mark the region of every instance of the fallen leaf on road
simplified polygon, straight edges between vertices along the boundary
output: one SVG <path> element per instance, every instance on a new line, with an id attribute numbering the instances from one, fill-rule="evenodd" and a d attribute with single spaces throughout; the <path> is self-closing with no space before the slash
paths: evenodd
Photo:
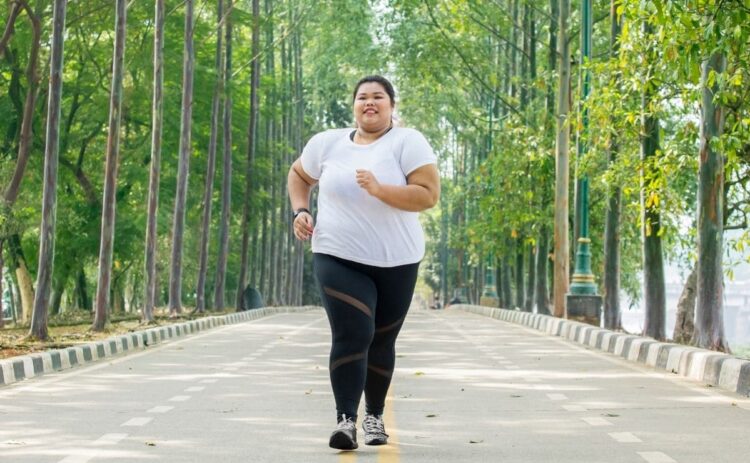
<path id="1" fill-rule="evenodd" d="M 475 441 L 476 440 L 470 440 L 469 443 L 474 444 L 479 443 L 483 443 L 483 440 L 479 440 Z"/>
<path id="2" fill-rule="evenodd" d="M 435 414 L 429 414 L 425 416 L 428 418 L 433 418 L 439 416 Z"/>
<path id="3" fill-rule="evenodd" d="M 144 443 L 148 446 L 156 446 L 156 443 L 148 441 Z"/>
<path id="4" fill-rule="evenodd" d="M 306 396 L 307 395 L 310 395 L 312 392 L 311 388 L 310 390 L 305 391 Z"/>
<path id="5" fill-rule="evenodd" d="M 420 371 L 418 371 L 413 374 L 416 376 L 420 376 L 424 375 L 424 373 Z"/>

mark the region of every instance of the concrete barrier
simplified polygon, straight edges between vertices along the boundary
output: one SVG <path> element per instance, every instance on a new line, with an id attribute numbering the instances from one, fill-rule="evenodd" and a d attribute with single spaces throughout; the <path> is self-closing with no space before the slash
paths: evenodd
<path id="1" fill-rule="evenodd" d="M 81 365 L 92 363 L 99 360 L 142 350 L 149 346 L 161 343 L 167 340 L 186 336 L 217 327 L 245 322 L 280 313 L 297 313 L 317 309 L 314 305 L 301 307 L 269 307 L 219 316 L 211 316 L 186 322 L 156 327 L 71 347 L 13 357 L 0 360 L 0 386 L 6 385 L 52 372 L 69 369 Z"/>
<path id="2" fill-rule="evenodd" d="M 713 386 L 745 396 L 750 396 L 750 361 L 713 351 L 677 344 L 656 341 L 650 338 L 615 332 L 594 326 L 541 314 L 534 314 L 512 310 L 460 304 L 450 306 L 448 310 L 460 310 L 526 326 L 549 335 L 565 338 L 573 342 L 605 352 L 611 353 L 632 362 L 639 363 Z"/>

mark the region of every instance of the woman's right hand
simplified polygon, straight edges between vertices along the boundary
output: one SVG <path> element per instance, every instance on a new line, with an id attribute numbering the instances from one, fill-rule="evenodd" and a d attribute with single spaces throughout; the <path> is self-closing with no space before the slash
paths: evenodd
<path id="1" fill-rule="evenodd" d="M 303 241 L 308 240 L 312 236 L 313 232 L 313 220 L 312 215 L 306 212 L 301 212 L 295 219 L 293 225 L 295 235 L 298 240 Z"/>

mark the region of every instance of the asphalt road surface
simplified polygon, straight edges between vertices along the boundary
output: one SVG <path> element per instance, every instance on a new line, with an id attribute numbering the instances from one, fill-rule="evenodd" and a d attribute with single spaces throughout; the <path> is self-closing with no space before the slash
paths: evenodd
<path id="1" fill-rule="evenodd" d="M 397 344 L 397 366 L 385 413 L 386 431 L 391 435 L 389 446 L 361 447 L 353 452 L 339 452 L 326 446 L 336 422 L 327 369 L 330 334 L 324 311 L 276 315 L 183 338 L 138 353 L 0 388 L 0 463 L 168 462 L 371 463 L 542 462 L 697 462 L 750 462 L 750 400 L 681 378 L 659 372 L 516 325 L 464 312 L 412 310 Z"/>

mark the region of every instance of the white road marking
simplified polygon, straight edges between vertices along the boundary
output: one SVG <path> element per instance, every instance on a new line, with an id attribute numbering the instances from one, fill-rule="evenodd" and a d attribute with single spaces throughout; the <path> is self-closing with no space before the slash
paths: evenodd
<path id="1" fill-rule="evenodd" d="M 153 418 L 151 417 L 137 417 L 129 420 L 121 425 L 122 426 L 143 426 L 147 424 L 153 420 Z"/>
<path id="2" fill-rule="evenodd" d="M 105 434 L 98 439 L 93 442 L 94 445 L 114 445 L 118 443 L 124 439 L 128 436 L 128 434 L 122 433 L 113 433 L 109 434 Z"/>
<path id="3" fill-rule="evenodd" d="M 211 379 L 204 379 L 200 381 L 200 383 L 209 384 L 217 383 L 218 379 L 213 378 Z"/>
<path id="4" fill-rule="evenodd" d="M 639 443 L 643 441 L 633 434 L 629 432 L 619 432 L 617 433 L 609 433 L 610 437 L 611 437 L 618 442 L 623 443 Z"/>
<path id="5" fill-rule="evenodd" d="M 661 452 L 637 452 L 643 459 L 649 463 L 676 463 L 676 461 L 667 455 Z"/>
<path id="6" fill-rule="evenodd" d="M 520 367 L 516 365 L 508 365 L 504 368 L 511 370 L 516 370 L 520 369 Z"/>
<path id="7" fill-rule="evenodd" d="M 191 396 L 185 395 L 178 395 L 169 399 L 169 401 L 176 402 L 183 402 L 188 400 L 192 397 Z"/>
<path id="8" fill-rule="evenodd" d="M 583 421 L 592 426 L 611 426 L 614 424 L 603 418 L 597 417 L 585 417 L 580 419 L 584 420 Z"/>
<path id="9" fill-rule="evenodd" d="M 549 393 L 548 392 L 547 397 L 551 400 L 557 401 L 568 400 L 568 398 L 565 394 L 557 393 Z"/>
<path id="10" fill-rule="evenodd" d="M 579 405 L 563 405 L 562 408 L 568 411 L 575 412 L 581 412 L 586 411 L 588 410 L 584 407 Z"/>
<path id="11" fill-rule="evenodd" d="M 92 457 L 91 455 L 70 455 L 63 459 L 58 462 L 59 463 L 85 463 L 89 462 Z"/>
<path id="12" fill-rule="evenodd" d="M 184 392 L 200 392 L 204 390 L 205 388 L 205 386 L 193 386 L 195 387 L 190 387 L 185 389 Z"/>
<path id="13" fill-rule="evenodd" d="M 525 377 L 524 379 L 526 382 L 533 383 L 538 383 L 542 381 L 540 378 L 529 377 Z"/>
<path id="14" fill-rule="evenodd" d="M 148 410 L 147 413 L 165 413 L 175 408 L 172 406 L 157 406 Z"/>

